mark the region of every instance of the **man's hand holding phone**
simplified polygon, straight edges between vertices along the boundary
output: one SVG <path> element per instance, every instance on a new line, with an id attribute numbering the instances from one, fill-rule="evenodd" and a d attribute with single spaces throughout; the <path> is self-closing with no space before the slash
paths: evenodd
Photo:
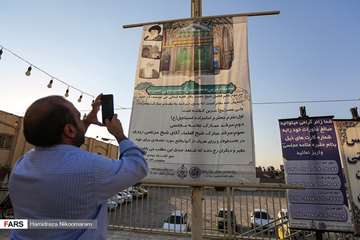
<path id="1" fill-rule="evenodd" d="M 101 94 L 97 96 L 92 105 L 92 109 L 88 115 L 83 119 L 86 129 L 87 129 L 90 124 L 94 124 L 100 126 L 106 126 L 108 131 L 116 138 L 119 143 L 126 138 L 123 131 L 122 125 L 116 114 L 114 114 L 113 95 L 105 95 Z M 98 121 L 97 115 L 100 109 L 100 105 L 102 112 L 102 123 Z"/>
<path id="2" fill-rule="evenodd" d="M 85 125 L 86 129 L 87 129 L 90 124 L 94 124 L 99 126 L 103 126 L 103 125 L 98 119 L 97 115 L 100 109 L 101 103 L 101 98 L 102 94 L 98 95 L 92 104 L 92 110 L 84 117 L 83 121 Z"/>
<path id="3" fill-rule="evenodd" d="M 116 138 L 118 142 L 120 142 L 125 139 L 126 139 L 125 134 L 124 136 L 122 125 L 116 114 L 114 114 L 113 96 L 112 94 L 108 94 L 106 95 L 101 95 L 101 99 L 102 115 L 103 124 L 107 127 L 108 131 Z"/>
<path id="4" fill-rule="evenodd" d="M 116 115 L 115 113 L 110 122 L 108 119 L 105 119 L 105 124 L 109 132 L 116 138 L 119 143 L 123 140 L 127 138 L 126 137 L 124 134 L 121 122 L 120 121 L 117 117 L 117 113 Z"/>

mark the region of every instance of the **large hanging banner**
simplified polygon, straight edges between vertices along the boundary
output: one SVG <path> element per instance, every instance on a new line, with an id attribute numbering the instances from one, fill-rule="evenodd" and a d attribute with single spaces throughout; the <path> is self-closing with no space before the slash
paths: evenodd
<path id="1" fill-rule="evenodd" d="M 304 189 L 298 190 L 288 190 L 289 218 L 291 228 L 304 229 L 348 232 L 352 231 L 351 219 L 345 187 L 345 178 L 342 169 L 334 125 L 331 117 L 316 117 L 312 118 L 303 118 L 279 120 L 281 135 L 282 150 L 284 161 L 286 182 L 289 184 L 300 184 L 304 185 Z"/>
<path id="2" fill-rule="evenodd" d="M 252 113 L 251 109 L 247 41 L 247 18 L 218 18 L 209 20 L 169 22 L 165 24 L 145 26 L 142 39 L 136 76 L 133 104 L 129 135 L 146 153 L 146 158 L 150 166 L 150 173 L 146 180 L 153 180 L 166 182 L 170 180 L 218 182 L 256 181 L 253 140 Z"/>
<path id="3" fill-rule="evenodd" d="M 349 194 L 350 196 L 350 205 L 352 212 L 352 216 L 354 227 L 355 232 L 360 235 L 360 121 L 350 120 L 337 120 L 334 121 L 337 132 L 338 141 L 340 146 L 341 152 L 342 161 L 344 166 L 345 174 L 347 178 Z"/>

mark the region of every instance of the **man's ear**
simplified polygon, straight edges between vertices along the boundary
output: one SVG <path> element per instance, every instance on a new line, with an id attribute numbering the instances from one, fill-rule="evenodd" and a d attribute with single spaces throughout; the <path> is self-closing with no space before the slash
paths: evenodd
<path id="1" fill-rule="evenodd" d="M 66 124 L 64 127 L 64 137 L 68 138 L 72 138 L 71 139 L 76 137 L 77 131 L 77 130 L 74 125 L 70 124 Z"/>

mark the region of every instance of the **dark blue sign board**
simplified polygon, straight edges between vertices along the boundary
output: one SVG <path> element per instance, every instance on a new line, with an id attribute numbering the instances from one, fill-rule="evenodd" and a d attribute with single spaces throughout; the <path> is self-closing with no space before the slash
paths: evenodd
<path id="1" fill-rule="evenodd" d="M 284 160 L 286 181 L 289 184 L 303 184 L 304 190 L 288 190 L 289 211 L 290 227 L 301 229 L 340 231 L 352 231 L 351 220 L 345 186 L 345 179 L 342 168 L 338 147 L 336 133 L 331 115 L 323 117 L 318 117 L 290 119 L 279 120 L 281 137 L 282 151 Z"/>

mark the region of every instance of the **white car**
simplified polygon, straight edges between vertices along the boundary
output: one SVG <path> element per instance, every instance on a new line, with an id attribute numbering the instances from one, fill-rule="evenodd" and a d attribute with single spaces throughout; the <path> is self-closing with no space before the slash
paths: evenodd
<path id="1" fill-rule="evenodd" d="M 109 211 L 115 210 L 117 208 L 118 204 L 114 201 L 110 199 L 108 199 L 106 205 L 107 203 L 107 207 Z"/>
<path id="2" fill-rule="evenodd" d="M 171 213 L 171 214 L 165 221 L 164 219 L 163 229 L 167 231 L 174 232 L 185 232 L 189 231 L 189 228 L 187 222 L 187 213 L 185 213 L 179 210 L 176 210 Z"/>
<path id="3" fill-rule="evenodd" d="M 123 204 L 125 201 L 123 197 L 116 194 L 117 195 L 115 195 L 109 199 L 115 202 L 119 205 Z"/>
<path id="4" fill-rule="evenodd" d="M 274 227 L 270 224 L 273 220 L 269 214 L 268 213 L 266 209 L 262 209 L 256 208 L 258 209 L 254 209 L 254 210 L 250 215 L 250 224 L 252 228 L 254 228 L 264 226 L 264 228 L 269 228 Z"/>
<path id="5" fill-rule="evenodd" d="M 123 197 L 125 203 L 126 202 L 132 202 L 133 198 L 133 197 L 129 192 L 125 191 L 121 192 L 119 192 L 118 195 L 122 197 Z"/>
<path id="6" fill-rule="evenodd" d="M 129 193 L 133 195 L 133 199 L 140 198 L 143 196 L 143 193 L 139 192 L 138 190 L 132 189 L 133 190 L 129 190 Z"/>
<path id="7" fill-rule="evenodd" d="M 227 232 L 228 228 L 228 220 L 231 220 L 230 221 L 231 229 L 229 229 L 233 232 L 236 232 L 237 228 L 237 222 L 235 214 L 233 210 L 231 208 L 230 211 L 226 210 L 228 209 L 221 208 L 218 210 L 218 214 L 216 215 L 217 219 L 217 226 L 219 231 L 222 232 Z M 226 215 L 228 214 L 229 211 L 230 214 L 230 216 Z M 229 219 L 228 218 L 229 216 Z"/>

